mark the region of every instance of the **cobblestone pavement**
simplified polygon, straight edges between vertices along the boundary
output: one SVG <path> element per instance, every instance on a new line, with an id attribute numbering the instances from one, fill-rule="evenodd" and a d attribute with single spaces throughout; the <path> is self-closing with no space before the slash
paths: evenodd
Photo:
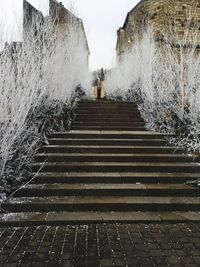
<path id="1" fill-rule="evenodd" d="M 90 225 L 48 226 L 12 228 L 0 228 L 0 266 L 5 267 L 27 266 L 42 267 L 60 266 L 71 267 L 82 267 L 86 266 L 91 267 L 97 267 L 126 266 L 130 267 L 137 266 L 144 266 L 148 267 L 155 266 L 162 267 L 171 266 L 176 267 L 180 266 L 195 267 L 200 267 L 200 223 L 190 223 L 188 224 L 109 224 Z"/>

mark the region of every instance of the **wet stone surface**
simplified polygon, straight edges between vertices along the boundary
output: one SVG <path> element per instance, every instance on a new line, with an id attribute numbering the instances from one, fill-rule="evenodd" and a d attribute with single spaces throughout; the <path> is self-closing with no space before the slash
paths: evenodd
<path id="1" fill-rule="evenodd" d="M 189 223 L 185 224 L 104 224 L 57 226 L 22 227 L 20 228 L 0 228 L 0 266 L 5 267 L 29 266 L 38 267 L 49 267 L 54 266 L 73 267 L 115 267 L 119 266 L 123 267 L 144 266 L 148 267 L 155 266 L 163 267 L 172 266 L 196 267 L 200 266 L 200 223 Z"/>

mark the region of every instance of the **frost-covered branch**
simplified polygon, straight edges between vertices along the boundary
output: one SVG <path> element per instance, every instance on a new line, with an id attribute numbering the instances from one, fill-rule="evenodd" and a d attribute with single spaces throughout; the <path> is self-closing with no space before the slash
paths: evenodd
<path id="1" fill-rule="evenodd" d="M 34 153 L 36 145 L 47 128 L 52 128 L 55 120 L 59 120 L 63 112 L 64 104 L 70 109 L 71 102 L 74 97 L 76 87 L 90 88 L 90 76 L 87 67 L 87 52 L 84 37 L 79 27 L 74 24 L 68 26 L 67 31 L 60 34 L 59 29 L 55 26 L 55 22 L 49 18 L 44 21 L 35 19 L 29 26 L 25 36 L 23 42 L 7 45 L 0 55 L 0 141 L 0 185 L 1 191 L 7 190 L 11 186 L 24 177 L 23 171 L 27 166 Z M 55 127 L 59 128 L 58 124 L 63 127 L 60 120 Z"/>
<path id="2" fill-rule="evenodd" d="M 168 42 L 161 43 L 156 41 L 154 35 L 149 28 L 133 45 L 131 49 L 125 53 L 116 67 L 106 77 L 106 82 L 107 94 L 111 97 L 121 97 L 129 100 L 133 100 L 137 101 L 141 110 L 148 127 L 152 129 L 175 133 L 181 139 L 170 140 L 174 142 L 194 150 L 200 150 L 200 139 L 199 141 L 200 130 L 200 56 L 195 46 L 185 45 L 186 39 L 175 46 Z"/>

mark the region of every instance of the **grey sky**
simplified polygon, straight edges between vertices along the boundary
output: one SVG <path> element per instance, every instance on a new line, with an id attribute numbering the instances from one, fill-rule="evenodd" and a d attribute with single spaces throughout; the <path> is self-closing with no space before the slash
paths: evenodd
<path id="1" fill-rule="evenodd" d="M 140 0 L 62 0 L 63 4 L 68 7 L 73 3 L 75 11 L 80 18 L 82 18 L 85 26 L 91 53 L 90 60 L 90 68 L 94 69 L 102 67 L 110 68 L 115 62 L 115 50 L 117 35 L 116 37 L 116 32 L 119 27 L 122 26 L 128 11 L 130 11 Z M 16 40 L 19 35 L 20 30 L 16 31 L 16 26 L 18 23 L 18 30 L 20 23 L 20 15 L 22 11 L 22 0 L 0 0 L 0 24 L 2 21 L 6 22 L 7 27 L 12 28 L 12 35 Z M 38 9 L 42 11 L 44 15 L 47 15 L 48 5 L 48 0 L 29 0 L 30 3 Z"/>

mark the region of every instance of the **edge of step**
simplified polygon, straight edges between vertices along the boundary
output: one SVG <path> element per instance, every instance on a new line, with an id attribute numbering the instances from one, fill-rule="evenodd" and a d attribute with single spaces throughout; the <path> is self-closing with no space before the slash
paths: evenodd
<path id="1" fill-rule="evenodd" d="M 12 227 L 29 226 L 50 225 L 54 226 L 55 225 L 86 224 L 93 223 L 97 224 L 110 223 L 173 223 L 200 222 L 200 212 L 60 212 L 38 213 L 18 213 L 0 214 L 0 227 Z"/>

